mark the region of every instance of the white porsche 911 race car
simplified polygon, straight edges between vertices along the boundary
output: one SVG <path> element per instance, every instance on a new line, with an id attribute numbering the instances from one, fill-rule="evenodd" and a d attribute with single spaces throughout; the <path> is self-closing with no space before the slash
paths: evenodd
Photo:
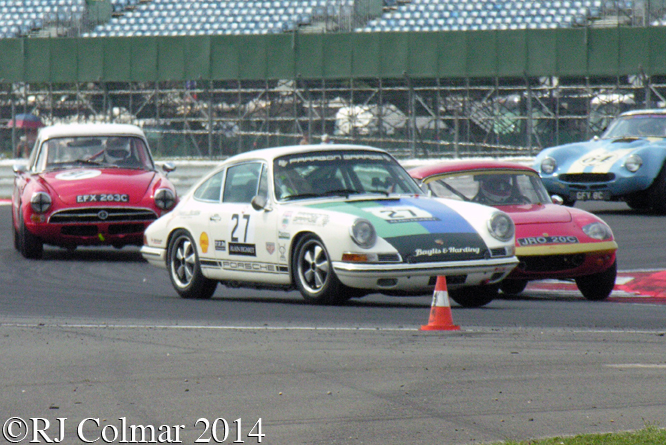
<path id="1" fill-rule="evenodd" d="M 298 289 L 307 301 L 322 304 L 339 304 L 351 298 L 378 292 L 390 295 L 415 295 L 433 291 L 437 276 L 446 276 L 451 297 L 463 306 L 479 306 L 488 302 L 496 292 L 494 288 L 517 264 L 513 221 L 504 212 L 478 204 L 427 197 L 399 163 L 385 151 L 371 147 L 344 145 L 311 145 L 273 148 L 248 152 L 228 159 L 193 186 L 172 212 L 151 224 L 145 232 L 142 256 L 151 264 L 166 268 L 175 289 L 184 298 L 211 298 L 219 282 L 232 286 Z"/>

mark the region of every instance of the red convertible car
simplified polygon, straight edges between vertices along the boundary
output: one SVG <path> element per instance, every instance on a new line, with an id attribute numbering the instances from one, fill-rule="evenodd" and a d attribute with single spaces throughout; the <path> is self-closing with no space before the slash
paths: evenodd
<path id="1" fill-rule="evenodd" d="M 144 229 L 152 222 L 172 209 L 177 202 L 176 190 L 166 177 L 167 173 L 174 170 L 173 164 L 165 164 L 163 174 L 156 169 L 144 134 L 137 126 L 114 124 L 71 124 L 41 128 L 27 165 L 16 165 L 12 203 L 13 234 L 15 247 L 25 258 L 41 258 L 44 244 L 73 249 L 80 245 L 108 245 L 120 248 L 126 245 L 142 245 Z"/>
<path id="2" fill-rule="evenodd" d="M 608 297 L 613 289 L 617 273 L 616 256 L 617 245 L 610 227 L 598 217 L 581 209 L 563 206 L 560 199 L 551 200 L 536 170 L 523 165 L 496 161 L 457 161 L 412 169 L 408 172 L 435 196 L 466 201 L 478 202 L 498 208 L 510 215 L 516 225 L 516 255 L 521 262 L 498 286 L 506 294 L 517 294 L 523 291 L 530 280 L 551 279 L 574 280 L 583 296 L 589 300 L 602 300 Z M 450 296 L 455 302 L 455 294 Z"/>

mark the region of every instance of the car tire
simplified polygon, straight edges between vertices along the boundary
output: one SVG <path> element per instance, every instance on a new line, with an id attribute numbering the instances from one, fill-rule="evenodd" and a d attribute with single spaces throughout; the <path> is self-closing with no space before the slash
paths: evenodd
<path id="1" fill-rule="evenodd" d="M 500 289 L 504 294 L 511 295 L 517 295 L 524 291 L 528 283 L 528 280 L 523 280 L 513 279 L 509 280 L 505 279 L 500 284 Z"/>
<path id="2" fill-rule="evenodd" d="M 666 214 L 666 167 L 662 167 L 661 171 L 653 183 L 648 190 L 648 193 L 650 206 L 654 212 L 662 215 Z"/>
<path id="3" fill-rule="evenodd" d="M 309 234 L 302 237 L 298 242 L 294 250 L 293 263 L 293 269 L 295 285 L 306 301 L 317 304 L 334 305 L 343 303 L 354 296 L 339 280 L 335 274 L 328 252 L 320 238 L 313 234 Z"/>
<path id="4" fill-rule="evenodd" d="M 201 272 L 200 263 L 195 243 L 191 235 L 186 230 L 178 230 L 172 237 L 169 243 L 167 254 L 167 265 L 171 281 L 178 294 L 183 298 L 188 299 L 210 299 L 214 293 L 218 283 L 217 281 L 206 278 Z"/>
<path id="5" fill-rule="evenodd" d="M 19 208 L 19 221 L 18 244 L 20 253 L 27 259 L 38 259 L 42 258 L 43 252 L 43 243 L 41 239 L 31 233 L 27 228 L 24 222 L 23 215 Z"/>
<path id="6" fill-rule="evenodd" d="M 626 197 L 625 201 L 630 208 L 634 210 L 647 210 L 651 207 L 649 198 L 647 193 L 642 192 L 644 193 L 631 195 Z"/>
<path id="7" fill-rule="evenodd" d="M 484 285 L 464 287 L 448 291 L 450 298 L 462 307 L 473 308 L 484 306 L 490 303 L 497 296 L 499 289 L 499 284 L 494 284 L 492 285 Z"/>
<path id="8" fill-rule="evenodd" d="M 14 211 L 12 208 L 12 232 L 13 236 L 14 248 L 19 252 L 21 252 L 20 242 L 18 228 L 17 230 L 16 225 Z"/>
<path id="9" fill-rule="evenodd" d="M 576 278 L 575 281 L 579 290 L 587 300 L 596 301 L 600 301 L 606 299 L 611 293 L 615 285 L 617 273 L 617 263 L 615 260 L 610 268 L 602 272 L 586 276 Z"/>

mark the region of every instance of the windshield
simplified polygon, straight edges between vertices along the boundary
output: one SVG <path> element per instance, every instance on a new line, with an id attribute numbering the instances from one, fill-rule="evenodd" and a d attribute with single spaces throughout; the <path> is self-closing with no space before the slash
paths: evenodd
<path id="1" fill-rule="evenodd" d="M 612 122 L 607 130 L 601 137 L 604 139 L 612 139 L 628 137 L 666 137 L 666 115 L 636 115 L 621 117 Z"/>
<path id="2" fill-rule="evenodd" d="M 482 173 L 462 173 L 450 175 L 428 182 L 427 186 L 434 196 L 459 200 L 475 202 L 493 206 L 504 205 L 517 205 L 551 203 L 551 200 L 539 177 L 535 174 L 511 171 L 491 171 Z"/>
<path id="3" fill-rule="evenodd" d="M 277 200 L 283 200 L 327 196 L 348 196 L 353 194 L 376 193 L 387 195 L 394 193 L 415 195 L 422 193 L 419 187 L 401 166 L 389 155 L 378 152 L 357 150 L 353 151 L 326 151 L 302 153 L 280 157 L 274 160 L 274 187 Z"/>
<path id="4" fill-rule="evenodd" d="M 146 144 L 142 139 L 134 137 L 118 136 L 109 137 L 105 136 L 85 137 L 72 137 L 56 138 L 45 141 L 40 148 L 35 164 L 35 170 L 40 171 L 54 169 L 63 169 L 87 166 L 114 167 L 136 169 L 155 169 Z"/>

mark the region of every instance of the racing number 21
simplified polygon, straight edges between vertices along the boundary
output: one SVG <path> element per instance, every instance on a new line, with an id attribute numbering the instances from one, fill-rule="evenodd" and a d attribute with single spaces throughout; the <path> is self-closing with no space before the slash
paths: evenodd
<path id="1" fill-rule="evenodd" d="M 241 242 L 246 243 L 247 241 L 248 229 L 250 221 L 250 215 L 248 214 L 241 215 L 237 214 L 232 214 L 231 218 L 234 224 L 231 234 L 231 242 L 238 242 L 240 241 L 236 233 L 242 223 L 240 219 L 244 220 L 244 229 L 240 229 L 243 233 L 243 239 Z"/>

